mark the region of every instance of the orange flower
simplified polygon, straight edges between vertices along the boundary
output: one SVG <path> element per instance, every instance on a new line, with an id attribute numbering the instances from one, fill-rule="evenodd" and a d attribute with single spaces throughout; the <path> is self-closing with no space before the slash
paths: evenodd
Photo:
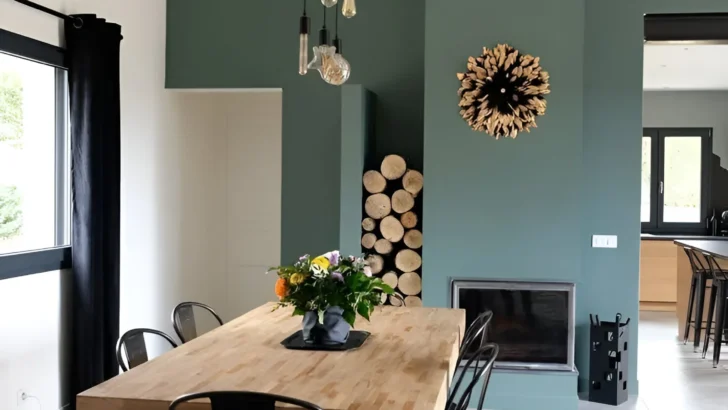
<path id="1" fill-rule="evenodd" d="M 275 294 L 281 299 L 288 295 L 288 290 L 289 292 L 287 280 L 283 278 L 279 278 L 276 283 L 275 286 Z"/>

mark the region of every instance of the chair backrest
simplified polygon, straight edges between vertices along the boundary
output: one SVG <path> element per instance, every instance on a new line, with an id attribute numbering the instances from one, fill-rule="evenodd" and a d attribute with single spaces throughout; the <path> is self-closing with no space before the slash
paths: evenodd
<path id="1" fill-rule="evenodd" d="M 459 373 L 447 399 L 446 410 L 460 410 L 473 409 L 482 410 L 490 378 L 495 361 L 499 352 L 499 346 L 494 343 L 489 343 L 480 347 L 471 357 L 465 366 L 459 369 Z M 470 406 L 470 401 L 473 391 L 477 385 L 482 383 L 481 392 L 477 407 Z M 468 374 L 472 374 L 472 378 L 468 384 L 460 391 L 464 380 L 467 378 Z"/>
<path id="2" fill-rule="evenodd" d="M 118 364 L 124 372 L 148 361 L 148 356 L 146 344 L 144 337 L 145 334 L 153 334 L 161 337 L 167 341 L 174 348 L 178 347 L 175 341 L 168 335 L 158 330 L 145 328 L 138 328 L 127 331 L 119 339 L 116 348 L 116 355 Z M 122 356 L 122 349 L 126 358 L 125 362 Z"/>
<path id="3" fill-rule="evenodd" d="M 720 267 L 715 259 L 715 257 L 708 253 L 703 253 L 703 256 L 706 262 L 714 280 L 728 280 L 727 272 Z"/>
<path id="4" fill-rule="evenodd" d="M 198 336 L 194 313 L 194 307 L 198 307 L 207 311 L 216 319 L 219 325 L 223 325 L 223 322 L 219 315 L 209 306 L 198 302 L 182 302 L 173 309 L 172 316 L 172 321 L 175 332 L 180 339 L 182 343 L 188 342 Z"/>
<path id="5" fill-rule="evenodd" d="M 216 391 L 214 392 L 207 392 L 195 393 L 182 396 L 174 400 L 169 406 L 169 410 L 176 410 L 179 404 L 195 400 L 204 399 L 208 399 L 210 404 L 209 410 L 244 410 L 248 409 L 263 410 L 276 410 L 276 403 L 289 404 L 305 410 L 324 410 L 316 405 L 305 401 L 283 396 L 264 393 L 241 391 Z"/>
<path id="6" fill-rule="evenodd" d="M 493 317 L 493 311 L 487 310 L 479 315 L 470 325 L 467 329 L 461 342 L 459 352 L 458 365 L 463 358 L 465 354 L 473 348 L 476 342 L 480 346 L 484 346 L 487 335 L 487 329 Z"/>
<path id="7" fill-rule="evenodd" d="M 708 261 L 706 260 L 704 255 L 689 247 L 682 247 L 687 256 L 692 269 L 693 273 L 698 273 L 699 271 L 708 272 L 710 271 L 710 267 L 706 266 Z M 706 264 L 702 263 L 704 259 L 706 262 Z M 703 260 L 701 260 L 702 256 Z"/>

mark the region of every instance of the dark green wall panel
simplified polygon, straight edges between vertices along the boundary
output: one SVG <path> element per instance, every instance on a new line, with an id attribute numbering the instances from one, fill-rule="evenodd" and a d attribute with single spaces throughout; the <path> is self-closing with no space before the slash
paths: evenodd
<path id="1" fill-rule="evenodd" d="M 168 88 L 283 88 L 283 150 L 282 259 L 288 261 L 300 254 L 320 252 L 336 247 L 339 243 L 340 159 L 340 88 L 326 85 L 314 71 L 303 77 L 297 74 L 298 24 L 302 2 L 291 0 L 244 1 L 234 0 L 169 0 L 167 14 L 167 62 L 166 83 Z M 344 41 L 344 54 L 354 68 L 348 84 L 361 84 L 378 96 L 374 118 L 376 160 L 389 153 L 398 153 L 406 157 L 412 168 L 423 169 L 424 0 L 365 0 L 358 3 L 359 14 L 352 20 L 340 19 L 340 35 Z M 320 2 L 309 0 L 309 14 L 312 18 L 312 42 L 316 41 L 322 17 Z"/>

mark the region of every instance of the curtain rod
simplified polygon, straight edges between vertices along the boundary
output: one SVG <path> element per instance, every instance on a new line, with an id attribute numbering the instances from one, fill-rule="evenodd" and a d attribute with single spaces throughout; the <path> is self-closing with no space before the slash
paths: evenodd
<path id="1" fill-rule="evenodd" d="M 74 27 L 79 28 L 83 27 L 83 20 L 79 17 L 75 17 L 69 16 L 49 8 L 33 2 L 28 0 L 14 0 L 17 2 L 24 5 L 64 20 L 73 22 Z"/>

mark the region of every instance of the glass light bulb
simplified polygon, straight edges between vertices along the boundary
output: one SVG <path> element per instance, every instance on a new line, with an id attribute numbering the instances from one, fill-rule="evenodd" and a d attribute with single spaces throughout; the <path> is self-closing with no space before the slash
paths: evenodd
<path id="1" fill-rule="evenodd" d="M 355 16 L 357 12 L 355 0 L 344 0 L 343 2 L 342 13 L 346 18 L 351 18 Z"/>
<path id="2" fill-rule="evenodd" d="M 313 46 L 314 57 L 308 65 L 308 69 L 317 70 L 320 74 L 323 79 L 324 77 L 324 67 L 325 61 L 333 57 L 335 50 L 334 48 L 326 45 L 319 46 Z"/>
<path id="3" fill-rule="evenodd" d="M 308 34 L 300 34 L 299 45 L 299 74 L 303 75 L 307 74 L 308 68 Z"/>
<path id="4" fill-rule="evenodd" d="M 326 7 L 329 8 L 335 6 L 338 2 L 338 0 L 321 0 L 322 4 Z"/>
<path id="5" fill-rule="evenodd" d="M 324 81 L 330 84 L 334 85 L 339 86 L 343 84 L 349 79 L 351 71 L 350 63 L 340 54 L 336 53 L 333 58 L 333 62 L 329 68 L 325 73 L 324 77 Z"/>

